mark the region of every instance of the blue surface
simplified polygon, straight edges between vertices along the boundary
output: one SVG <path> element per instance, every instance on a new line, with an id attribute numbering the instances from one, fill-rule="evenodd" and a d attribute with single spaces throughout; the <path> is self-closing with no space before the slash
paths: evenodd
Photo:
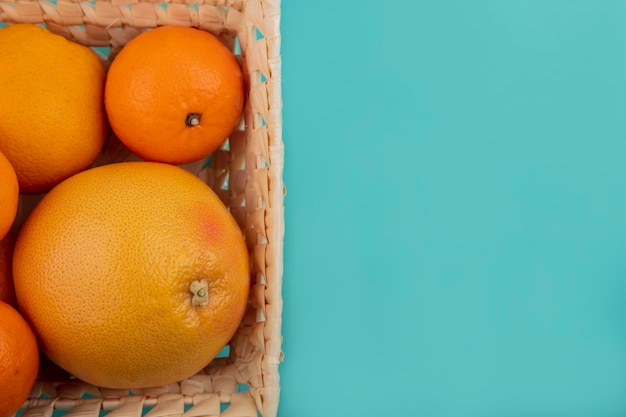
<path id="1" fill-rule="evenodd" d="M 388 1 L 343 1 L 330 4 L 311 1 L 283 1 L 282 31 L 286 204 L 283 346 L 281 417 L 356 416 L 626 416 L 626 15 L 625 1 L 532 0 L 528 1 Z"/>

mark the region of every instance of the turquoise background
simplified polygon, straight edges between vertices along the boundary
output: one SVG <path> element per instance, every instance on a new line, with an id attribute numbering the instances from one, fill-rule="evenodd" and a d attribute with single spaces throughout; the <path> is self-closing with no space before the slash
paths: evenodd
<path id="1" fill-rule="evenodd" d="M 283 343 L 281 417 L 356 416 L 625 416 L 626 404 L 626 1 L 531 0 L 523 1 L 350 1 L 326 2 L 286 0 L 282 5 L 282 32 L 286 205 Z"/>

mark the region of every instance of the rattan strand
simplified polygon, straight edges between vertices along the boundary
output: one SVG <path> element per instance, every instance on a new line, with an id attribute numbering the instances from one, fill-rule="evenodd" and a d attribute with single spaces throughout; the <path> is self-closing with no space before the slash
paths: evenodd
<path id="1" fill-rule="evenodd" d="M 241 124 L 221 149 L 213 154 L 210 166 L 206 167 L 204 161 L 183 166 L 196 174 L 212 187 L 229 207 L 245 234 L 252 261 L 253 282 L 249 306 L 239 330 L 231 342 L 229 357 L 215 359 L 205 370 L 185 381 L 164 387 L 136 390 L 106 389 L 90 385 L 57 372 L 42 372 L 22 412 L 24 417 L 51 416 L 53 411 L 64 410 L 67 416 L 97 417 L 102 410 L 110 417 L 131 417 L 164 415 L 254 417 L 273 417 L 277 414 L 280 390 L 279 365 L 282 360 L 282 292 L 284 217 L 283 212 L 283 162 L 280 35 L 280 0 L 201 0 L 188 4 L 184 1 L 164 1 L 157 3 L 147 0 L 82 2 L 78 1 L 20 0 L 0 2 L 0 23 L 45 23 L 50 30 L 84 45 L 110 48 L 110 53 L 101 56 L 106 66 L 127 42 L 143 30 L 162 25 L 194 26 L 212 32 L 234 50 L 237 39 L 240 51 L 238 57 L 246 78 L 248 95 Z M 135 159 L 115 138 L 111 138 L 97 164 Z M 22 197 L 17 225 L 38 201 L 38 197 Z"/>

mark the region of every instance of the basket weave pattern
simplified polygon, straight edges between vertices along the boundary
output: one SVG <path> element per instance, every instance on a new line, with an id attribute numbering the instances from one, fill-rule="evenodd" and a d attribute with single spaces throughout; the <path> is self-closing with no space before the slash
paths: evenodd
<path id="1" fill-rule="evenodd" d="M 89 385 L 61 372 L 42 369 L 30 396 L 20 413 L 25 417 L 58 415 L 61 409 L 66 416 L 97 417 L 106 411 L 108 416 L 186 416 L 274 417 L 277 413 L 279 398 L 279 365 L 282 360 L 282 268 L 284 222 L 283 209 L 284 187 L 282 180 L 283 159 L 280 36 L 280 0 L 242 0 L 152 1 L 148 0 L 110 1 L 17 0 L 0 2 L 0 22 L 45 24 L 48 29 L 69 39 L 94 48 L 107 66 L 126 43 L 144 30 L 164 25 L 196 26 L 217 35 L 236 55 L 244 72 L 247 96 L 241 123 L 222 147 L 207 160 L 182 166 L 203 179 L 224 201 L 244 232 L 251 257 L 252 283 L 248 308 L 242 323 L 230 344 L 228 356 L 215 359 L 201 372 L 186 380 L 168 386 L 133 390 L 108 389 Z M 133 159 L 129 152 L 112 136 L 97 164 Z M 33 202 L 25 196 L 21 202 L 18 221 L 26 216 Z"/>

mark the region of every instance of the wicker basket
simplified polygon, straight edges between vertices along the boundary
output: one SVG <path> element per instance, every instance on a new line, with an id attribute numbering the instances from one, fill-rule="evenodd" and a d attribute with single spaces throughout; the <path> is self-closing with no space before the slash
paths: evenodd
<path id="1" fill-rule="evenodd" d="M 252 284 L 248 309 L 238 331 L 226 349 L 227 353 L 215 359 L 203 371 L 187 380 L 168 386 L 134 390 L 106 389 L 90 385 L 70 376 L 44 361 L 31 395 L 18 414 L 25 416 L 118 416 L 130 417 L 183 415 L 187 416 L 275 417 L 277 413 L 279 398 L 279 365 L 281 361 L 282 269 L 284 221 L 283 212 L 284 186 L 282 180 L 283 163 L 280 37 L 280 0 L 176 0 L 159 3 L 147 0 L 119 1 L 19 0 L 0 2 L 0 22 L 4 25 L 20 22 L 43 24 L 51 31 L 77 42 L 93 47 L 107 66 L 127 42 L 142 31 L 162 25 L 197 26 L 216 35 L 236 54 L 245 74 L 247 98 L 241 123 L 222 147 L 206 160 L 184 166 L 208 183 L 229 207 L 245 234 L 252 261 Z M 108 163 L 135 158 L 112 136 L 97 164 Z M 37 201 L 39 197 L 21 197 L 17 227 Z"/>

